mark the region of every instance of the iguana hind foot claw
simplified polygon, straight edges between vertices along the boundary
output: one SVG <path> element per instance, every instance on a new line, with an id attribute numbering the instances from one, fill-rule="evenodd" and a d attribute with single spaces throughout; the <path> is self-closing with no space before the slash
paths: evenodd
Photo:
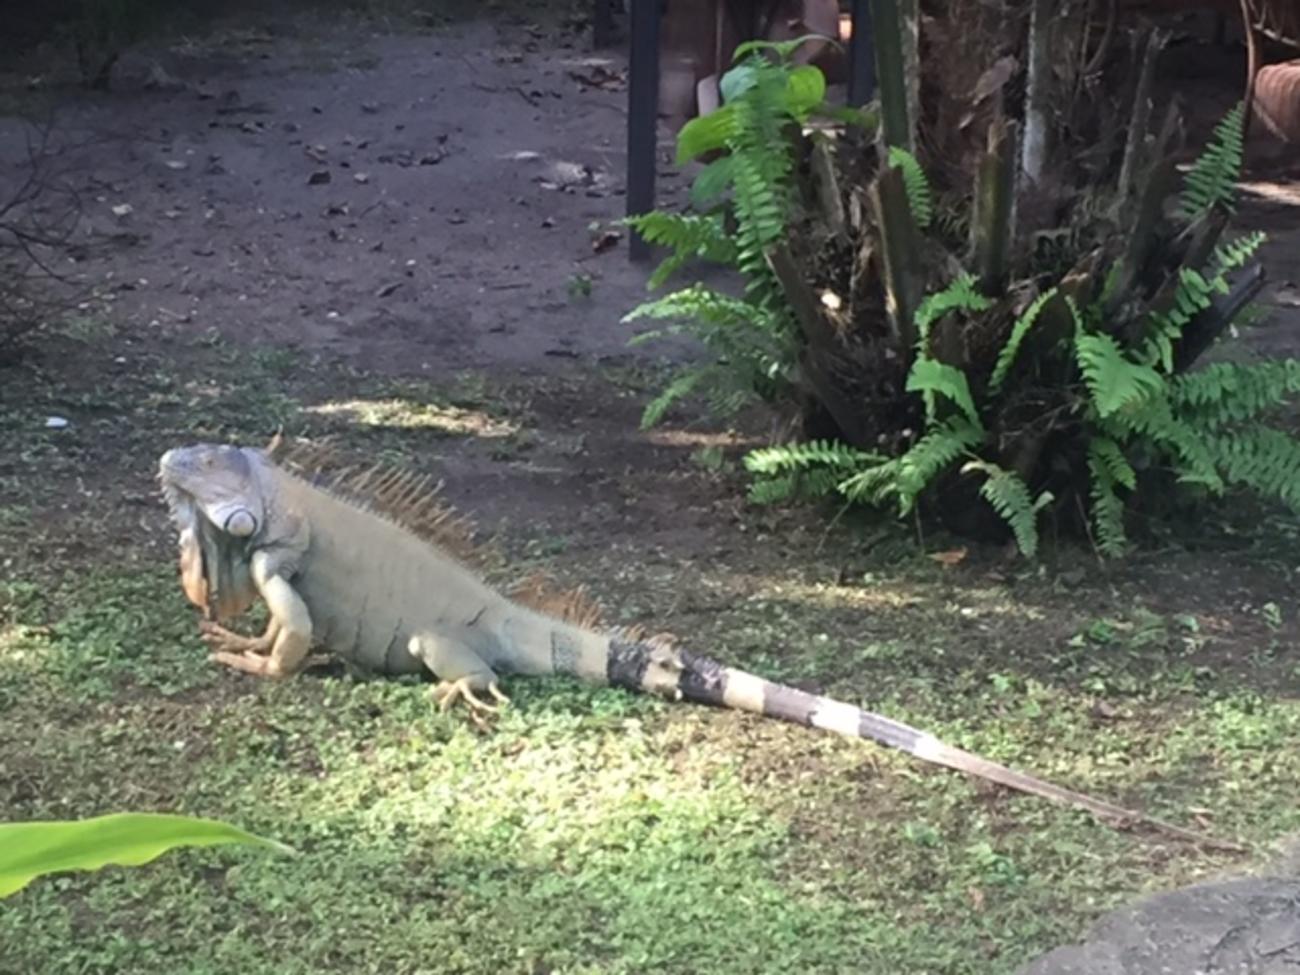
<path id="1" fill-rule="evenodd" d="M 500 709 L 488 704 L 475 696 L 472 686 L 473 677 L 464 677 L 454 681 L 443 681 L 436 685 L 433 691 L 433 697 L 438 702 L 440 711 L 445 712 L 459 699 L 464 699 L 471 710 L 471 715 L 476 718 L 484 714 L 498 714 Z M 509 699 L 498 688 L 496 681 L 492 681 L 487 684 L 487 690 L 500 704 L 509 704 Z"/>

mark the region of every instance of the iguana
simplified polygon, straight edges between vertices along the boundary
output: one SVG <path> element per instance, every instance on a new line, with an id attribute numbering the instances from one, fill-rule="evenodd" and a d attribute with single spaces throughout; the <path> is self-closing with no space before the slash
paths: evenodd
<path id="1" fill-rule="evenodd" d="M 213 660 L 236 670 L 270 678 L 290 677 L 316 658 L 310 651 L 321 648 L 371 672 L 391 675 L 430 672 L 438 681 L 432 693 L 443 710 L 462 700 L 478 717 L 509 701 L 499 688 L 499 675 L 569 675 L 592 683 L 738 710 L 880 743 L 921 759 L 1121 822 L 1144 822 L 1185 839 L 1222 846 L 1218 841 L 1014 770 L 958 748 L 898 721 L 732 668 L 658 637 L 598 625 L 596 612 L 580 593 L 558 596 L 539 586 L 511 595 L 490 586 L 464 555 L 474 547 L 468 531 L 429 489 L 429 480 L 390 470 L 343 471 L 322 483 L 319 460 L 311 448 L 288 450 L 278 436 L 266 449 L 205 443 L 168 450 L 158 464 L 162 491 L 179 534 L 181 582 L 187 598 L 206 612 L 200 628 Z M 260 637 L 241 636 L 218 622 L 242 614 L 261 598 L 270 620 Z"/>

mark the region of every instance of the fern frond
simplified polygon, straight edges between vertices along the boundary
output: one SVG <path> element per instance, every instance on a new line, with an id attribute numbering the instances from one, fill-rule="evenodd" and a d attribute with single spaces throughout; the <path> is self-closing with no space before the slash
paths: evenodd
<path id="1" fill-rule="evenodd" d="M 651 211 L 647 213 L 625 217 L 622 222 L 638 232 L 649 243 L 671 248 L 672 253 L 660 263 L 647 281 L 647 289 L 652 290 L 657 288 L 680 267 L 693 257 L 724 265 L 732 265 L 736 259 L 736 245 L 726 232 L 721 217 L 713 214 L 697 215 Z"/>
<path id="2" fill-rule="evenodd" d="M 1130 490 L 1136 489 L 1136 473 L 1124 454 L 1119 444 L 1111 438 L 1103 436 L 1093 436 L 1089 442 L 1089 451 L 1090 463 L 1094 461 L 1102 466 L 1112 480 Z"/>
<path id="3" fill-rule="evenodd" d="M 690 369 L 680 373 L 644 408 L 641 420 L 641 429 L 646 430 L 658 424 L 672 404 L 693 392 L 709 375 L 709 369 Z"/>
<path id="4" fill-rule="evenodd" d="M 794 499 L 816 499 L 832 496 L 842 475 L 834 470 L 814 469 L 778 475 L 753 482 L 748 491 L 750 502 L 761 505 L 768 505 Z"/>
<path id="5" fill-rule="evenodd" d="M 749 500 L 756 505 L 769 505 L 781 503 L 792 499 L 799 494 L 800 473 L 792 473 L 756 480 L 751 483 L 747 493 Z"/>
<path id="6" fill-rule="evenodd" d="M 747 302 L 714 290 L 699 282 L 688 287 L 637 306 L 623 316 L 622 323 L 629 323 L 643 318 L 658 319 L 684 319 L 726 326 L 762 326 L 766 324 L 764 313 Z"/>
<path id="7" fill-rule="evenodd" d="M 1024 339 L 1035 322 L 1044 305 L 1059 292 L 1057 288 L 1052 288 L 1038 296 L 1017 319 L 1005 344 L 999 354 L 989 381 L 989 392 L 995 395 L 1000 391 Z"/>
<path id="8" fill-rule="evenodd" d="M 1123 522 L 1124 504 L 1115 490 L 1115 479 L 1112 472 L 1113 456 L 1108 456 L 1107 448 L 1099 446 L 1103 441 L 1095 437 L 1089 444 L 1088 464 L 1090 473 L 1090 512 L 1098 550 L 1107 557 L 1121 557 L 1127 549 L 1127 538 Z"/>
<path id="9" fill-rule="evenodd" d="M 1182 202 L 1184 217 L 1194 221 L 1218 205 L 1232 211 L 1235 195 L 1236 181 L 1241 170 L 1244 150 L 1243 125 L 1244 103 L 1238 103 L 1216 127 L 1209 144 L 1193 165 L 1186 178 Z"/>
<path id="10" fill-rule="evenodd" d="M 1076 357 L 1098 415 L 1105 418 L 1121 411 L 1133 409 L 1163 392 L 1165 385 L 1163 378 L 1152 368 L 1132 362 L 1126 357 L 1115 339 L 1104 333 L 1083 333 L 1076 336 L 1075 343 Z"/>
<path id="11" fill-rule="evenodd" d="M 983 312 L 992 306 L 992 302 L 977 289 L 977 278 L 969 272 L 962 272 L 947 287 L 926 297 L 917 308 L 913 318 L 918 337 L 917 346 L 918 352 L 923 355 L 927 353 L 929 333 L 933 322 L 952 311 Z"/>
<path id="12" fill-rule="evenodd" d="M 1138 354 L 1142 364 L 1154 366 L 1158 362 L 1167 374 L 1173 372 L 1173 354 L 1175 343 L 1181 338 L 1184 328 L 1193 318 L 1211 305 L 1214 293 L 1227 293 L 1228 287 L 1221 274 L 1208 279 L 1195 269 L 1183 267 L 1179 271 L 1179 280 L 1174 292 L 1170 308 L 1162 313 L 1152 312 L 1148 319 L 1146 340 Z"/>
<path id="13" fill-rule="evenodd" d="M 839 442 L 828 440 L 813 440 L 800 443 L 786 444 L 750 451 L 744 458 L 745 469 L 760 477 L 750 487 L 749 498 L 756 503 L 766 504 L 787 500 L 797 495 L 812 498 L 832 494 L 848 472 L 855 472 L 868 465 L 876 465 L 885 460 L 884 456 L 860 450 Z"/>
<path id="14" fill-rule="evenodd" d="M 975 460 L 962 465 L 962 473 L 977 471 L 985 475 L 985 480 L 980 489 L 980 494 L 994 509 L 1010 528 L 1022 554 L 1031 559 L 1036 555 L 1038 542 L 1037 512 L 1052 501 L 1051 492 L 1043 492 L 1036 501 L 1031 499 L 1029 488 L 1018 474 L 990 462 Z"/>
<path id="15" fill-rule="evenodd" d="M 914 220 L 919 229 L 925 229 L 931 222 L 933 215 L 933 196 L 929 182 L 920 164 L 911 153 L 899 146 L 894 145 L 889 147 L 888 160 L 889 165 L 900 169 L 909 205 Z"/>
<path id="16" fill-rule="evenodd" d="M 884 458 L 878 454 L 862 451 L 842 443 L 830 440 L 812 440 L 804 442 L 780 445 L 752 450 L 744 457 L 744 466 L 752 473 L 771 475 L 787 471 L 806 470 L 818 467 L 851 470 L 867 464 L 880 463 Z"/>
<path id="17" fill-rule="evenodd" d="M 1253 256 L 1267 239 L 1267 235 L 1261 231 L 1255 231 L 1217 247 L 1214 253 L 1214 263 L 1217 276 L 1241 267 Z"/>
<path id="18" fill-rule="evenodd" d="M 1102 421 L 1101 428 L 1105 435 L 1119 442 L 1134 436 L 1141 437 L 1167 455 L 1181 482 L 1201 484 L 1213 493 L 1221 493 L 1224 487 L 1203 432 L 1176 414 L 1167 398 L 1159 397 L 1143 402 L 1141 406 L 1122 413 L 1116 413 Z"/>
<path id="19" fill-rule="evenodd" d="M 1232 363 L 1216 363 L 1174 378 L 1170 385 L 1170 401 L 1183 413 L 1209 428 L 1253 419 L 1270 409 L 1286 404 L 1290 398 L 1300 393 L 1300 360 L 1286 359 L 1243 365 Z"/>
<path id="20" fill-rule="evenodd" d="M 954 416 L 932 428 L 903 455 L 859 472 L 840 483 L 839 489 L 849 500 L 879 503 L 891 493 L 898 499 L 900 515 L 909 513 L 919 496 L 934 478 L 964 453 L 980 445 L 985 432 L 962 417 Z"/>
<path id="21" fill-rule="evenodd" d="M 1245 486 L 1259 493 L 1274 497 L 1294 510 L 1300 511 L 1300 441 L 1283 431 L 1261 427 L 1253 430 L 1236 432 L 1232 436 L 1209 437 L 1208 444 L 1211 454 L 1229 482 Z"/>
<path id="22" fill-rule="evenodd" d="M 773 277 L 766 263 L 766 250 L 784 237 L 793 189 L 794 150 L 785 128 L 792 120 L 786 72 L 758 56 L 748 68 L 753 70 L 742 93 L 731 102 L 734 129 L 728 147 L 734 159 L 732 171 L 733 200 L 737 221 L 737 266 L 746 278 L 747 294 L 759 296 L 773 285 Z"/>
<path id="23" fill-rule="evenodd" d="M 966 375 L 957 368 L 927 357 L 920 357 L 915 360 L 906 381 L 905 389 L 910 392 L 922 392 L 925 397 L 928 419 L 932 422 L 935 418 L 935 396 L 940 395 L 950 400 L 962 410 L 971 425 L 982 429 L 982 424 L 972 396 Z"/>

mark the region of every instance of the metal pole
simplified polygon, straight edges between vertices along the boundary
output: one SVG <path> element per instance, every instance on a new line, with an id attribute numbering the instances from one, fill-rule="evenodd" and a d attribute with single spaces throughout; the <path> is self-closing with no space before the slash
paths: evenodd
<path id="1" fill-rule="evenodd" d="M 851 106 L 860 107 L 870 101 L 875 92 L 875 71 L 872 26 L 868 0 L 852 0 L 851 13 L 851 27 L 848 102 Z"/>
<path id="2" fill-rule="evenodd" d="M 629 216 L 647 213 L 655 207 L 655 192 L 657 140 L 657 100 L 659 80 L 659 38 L 662 0 L 632 0 L 629 28 L 630 46 L 628 91 L 626 208 Z M 633 230 L 629 239 L 629 257 L 635 263 L 649 261 L 652 251 L 651 245 Z"/>
<path id="3" fill-rule="evenodd" d="M 613 37 L 613 21 L 611 0 L 594 0 L 593 21 L 593 47 L 600 49 L 612 43 Z"/>

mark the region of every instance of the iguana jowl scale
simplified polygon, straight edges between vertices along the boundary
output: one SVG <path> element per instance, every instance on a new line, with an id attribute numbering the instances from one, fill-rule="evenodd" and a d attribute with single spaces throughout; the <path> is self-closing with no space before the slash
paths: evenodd
<path id="1" fill-rule="evenodd" d="M 946 744 L 927 733 L 857 707 L 766 680 L 680 648 L 663 638 L 646 639 L 622 630 L 602 630 L 579 600 L 500 594 L 454 554 L 462 536 L 423 480 L 397 472 L 343 473 L 321 487 L 299 472 L 277 438 L 267 450 L 220 444 L 199 444 L 166 451 L 159 463 L 160 483 L 179 534 L 182 588 L 209 618 L 200 625 L 215 660 L 243 672 L 279 678 L 299 672 L 317 647 L 380 675 L 430 672 L 439 680 L 433 691 L 443 709 L 462 698 L 475 712 L 495 710 L 478 697 L 479 693 L 504 701 L 497 675 L 570 675 L 589 682 L 744 711 L 880 743 L 928 761 L 1119 821 L 1142 821 L 1189 840 L 1216 843 L 1209 838 L 1030 776 Z M 244 613 L 259 598 L 266 603 L 270 622 L 261 637 L 241 637 L 214 622 Z"/>

